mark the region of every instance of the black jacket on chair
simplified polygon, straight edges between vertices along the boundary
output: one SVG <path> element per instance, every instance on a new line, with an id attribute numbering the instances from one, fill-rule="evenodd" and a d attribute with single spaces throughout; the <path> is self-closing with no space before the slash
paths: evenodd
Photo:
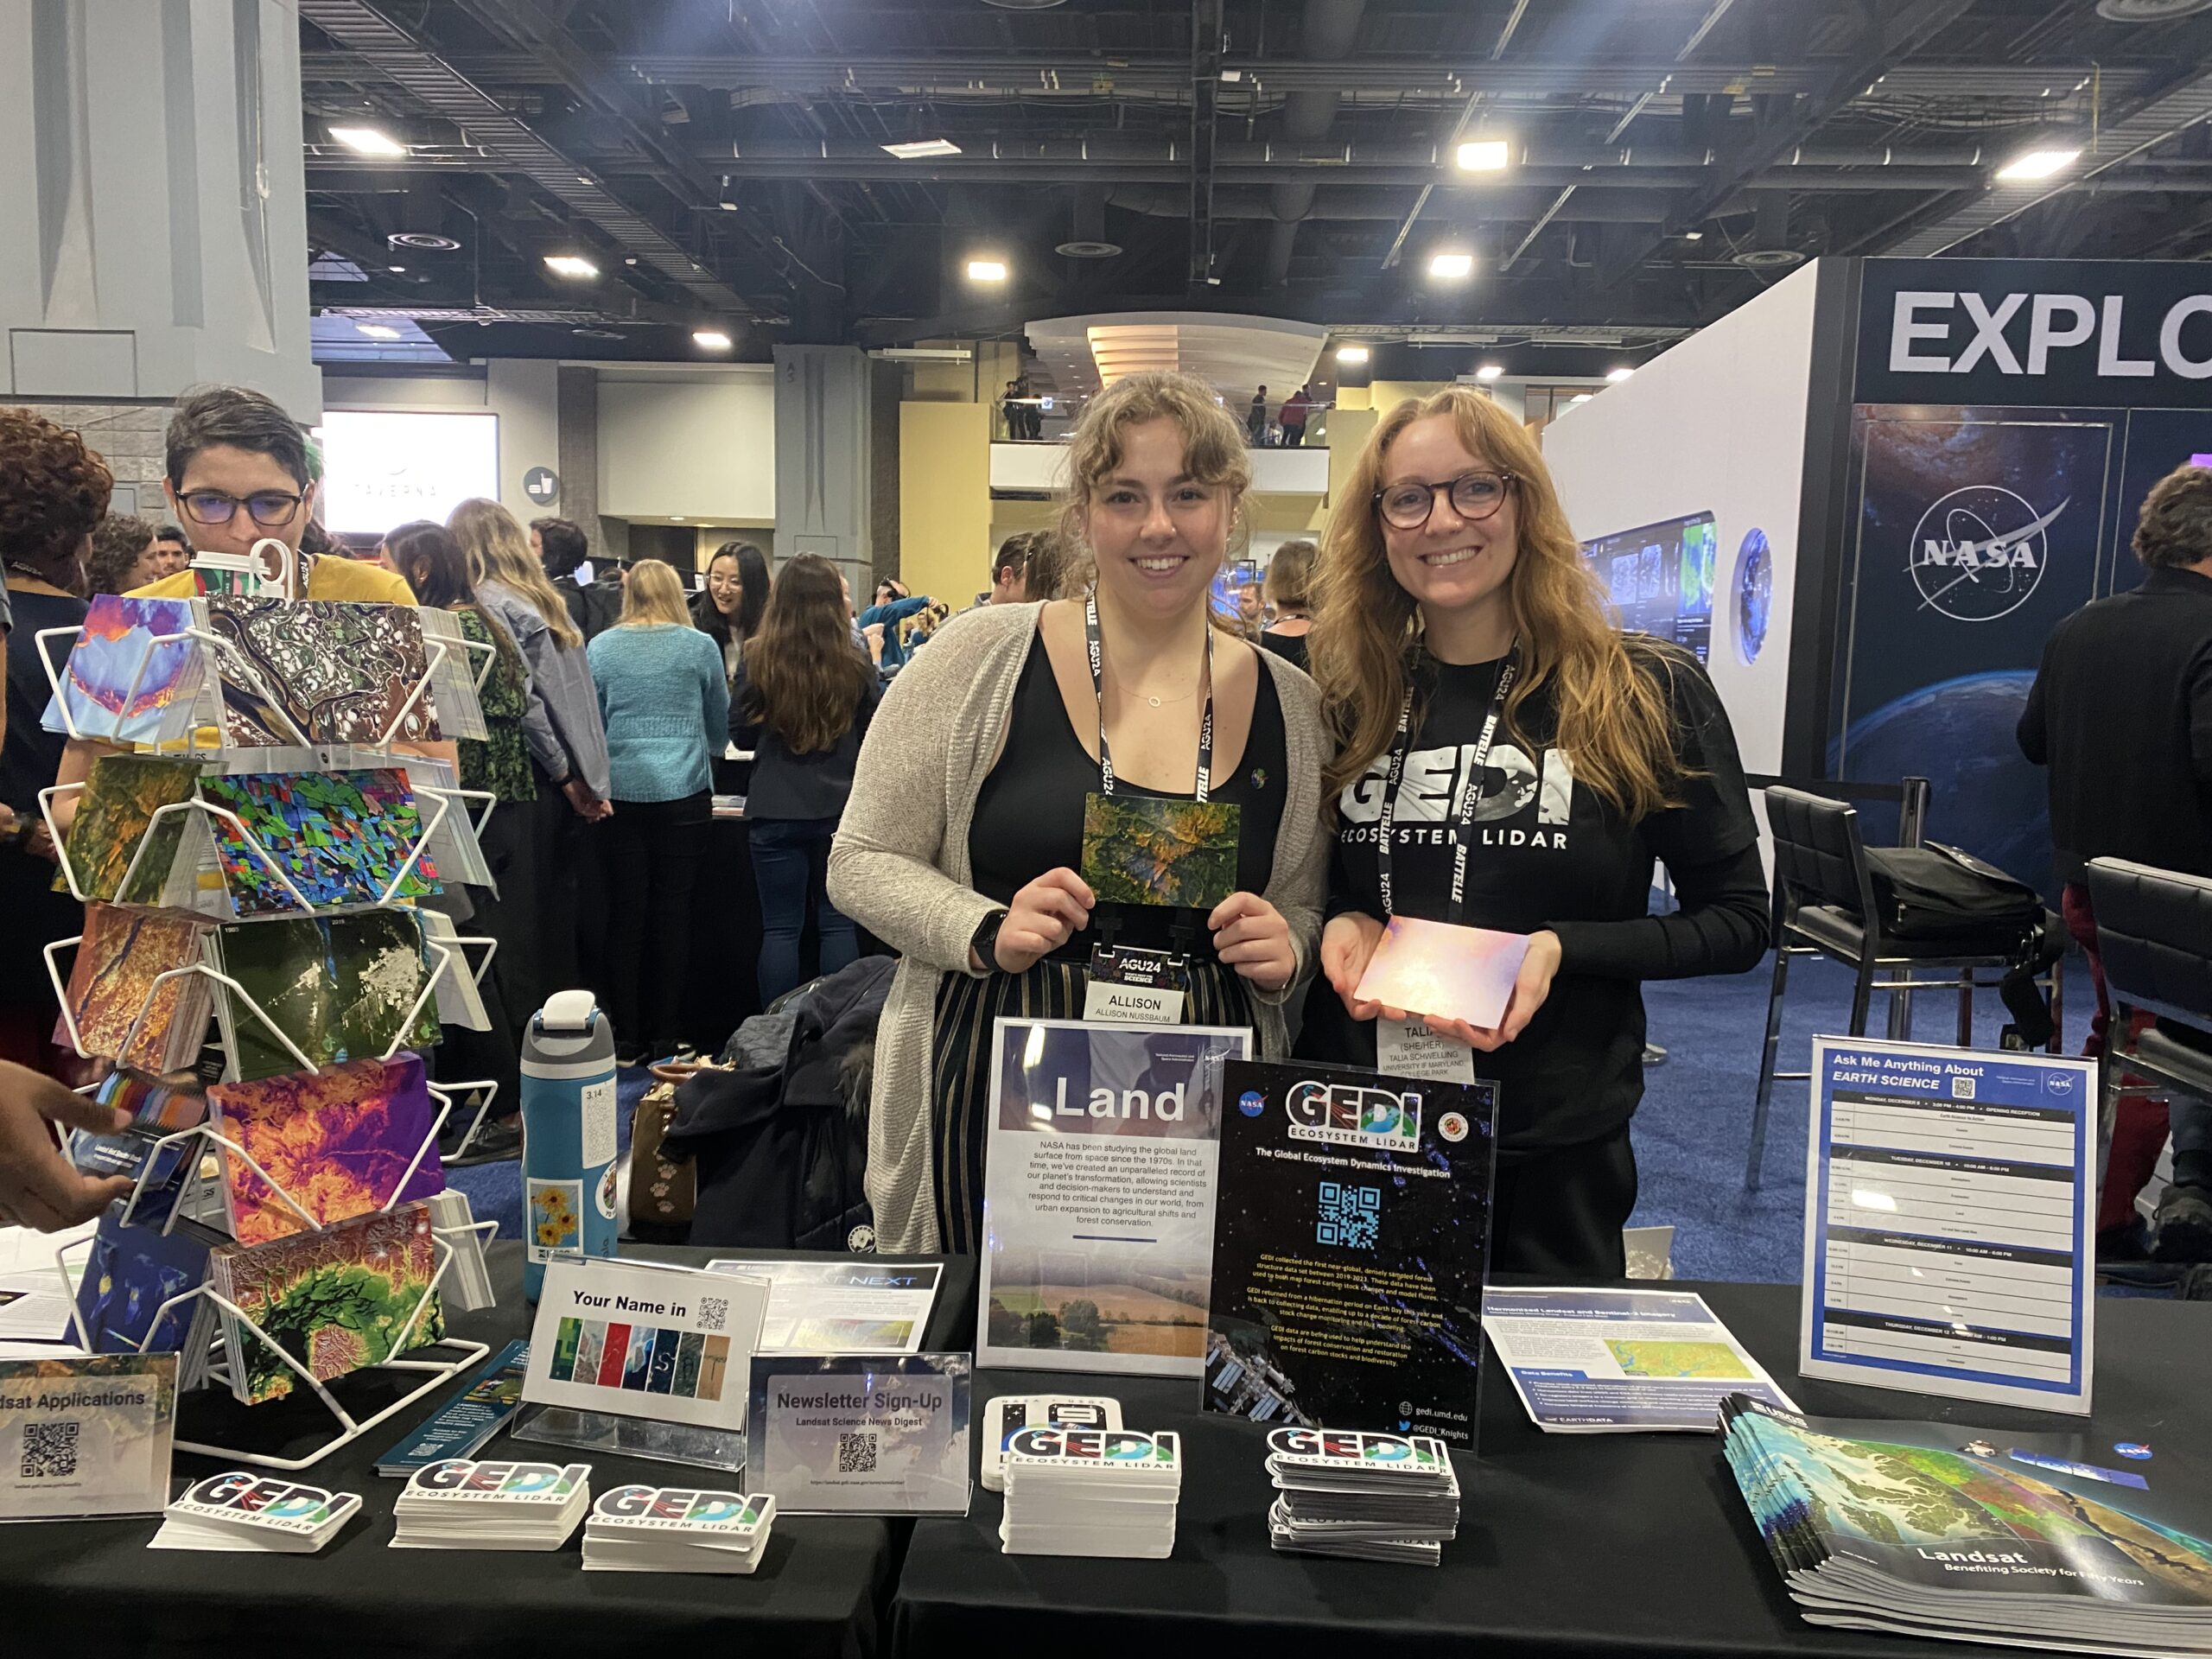
<path id="1" fill-rule="evenodd" d="M 678 1086 L 676 1117 L 663 1142 L 666 1151 L 695 1160 L 698 1192 L 689 1242 L 720 1247 L 849 1250 L 873 1222 L 864 1190 L 868 1103 L 867 1058 L 895 965 L 892 958 L 867 957 L 798 992 L 780 1011 L 791 1022 L 782 1063 L 702 1071 Z"/>

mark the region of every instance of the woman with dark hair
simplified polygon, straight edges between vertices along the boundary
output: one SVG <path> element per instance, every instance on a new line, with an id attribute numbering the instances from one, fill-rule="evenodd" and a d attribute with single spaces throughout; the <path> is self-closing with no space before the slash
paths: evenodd
<path id="1" fill-rule="evenodd" d="M 87 596 L 128 594 L 156 580 L 162 573 L 154 526 L 144 519 L 131 515 L 111 513 L 104 518 L 92 531 L 91 552 L 86 563 Z"/>
<path id="2" fill-rule="evenodd" d="M 753 543 L 733 541 L 718 547 L 707 567 L 705 589 L 691 597 L 689 607 L 696 626 L 714 639 L 722 658 L 726 682 L 734 683 L 745 647 L 760 627 L 771 593 L 771 573 L 766 554 Z"/>
<path id="3" fill-rule="evenodd" d="M 857 957 L 855 925 L 831 905 L 823 889 L 828 852 L 852 786 L 857 755 L 878 699 L 879 677 L 868 660 L 852 645 L 842 581 L 833 564 L 816 555 L 801 555 L 785 563 L 759 630 L 747 647 L 733 690 L 729 719 L 732 741 L 755 753 L 746 815 L 764 924 L 758 984 L 766 1004 L 800 983 L 799 945 L 809 895 L 815 894 L 821 974 L 833 974 Z"/>
<path id="4" fill-rule="evenodd" d="M 520 652 L 502 626 L 480 603 L 461 543 L 443 526 L 428 520 L 410 522 L 386 534 L 382 549 L 383 562 L 406 580 L 421 607 L 452 612 L 475 654 L 488 646 L 493 659 L 478 690 L 488 735 L 458 741 L 460 785 L 493 793 L 495 803 L 480 835 L 486 861 L 495 879 L 505 882 L 514 873 L 538 791 L 524 724 L 529 707 L 529 676 Z M 477 1034 L 448 1026 L 438 1068 L 450 1077 L 470 1079 L 490 1075 L 502 1084 L 493 1108 L 503 1114 L 444 1160 L 448 1165 L 493 1161 L 520 1155 L 518 1083 L 515 1050 L 516 1012 L 507 1008 L 496 970 L 482 982 L 493 1031 Z M 520 924 L 531 894 L 472 886 L 466 889 L 474 927 L 499 942 L 493 969 L 513 944 L 527 945 L 530 933 Z"/>
<path id="5" fill-rule="evenodd" d="M 1393 914 L 1527 935 L 1528 950 L 1499 1026 L 1491 1030 L 1428 1017 L 1462 1077 L 1495 1082 L 1501 1107 L 1491 1239 L 1493 1268 L 1571 1278 L 1618 1278 L 1624 1271 L 1621 1230 L 1637 1193 L 1629 1125 L 1643 1093 L 1643 980 L 1744 971 L 1764 952 L 1769 901 L 1745 783 L 1726 714 L 1700 664 L 1674 645 L 1620 630 L 1574 537 L 1535 439 L 1516 417 L 1471 388 L 1453 386 L 1386 413 L 1370 436 L 1335 506 L 1320 554 L 1310 649 L 1314 679 L 1339 747 L 1325 775 L 1340 810 L 1319 965 L 1334 994 L 1309 999 L 1299 1052 L 1363 1067 L 1406 1027 L 1408 1012 L 1361 1001 L 1356 991 Z M 1654 861 L 1669 867 L 1681 908 L 1663 917 L 1647 913 Z"/>
<path id="6" fill-rule="evenodd" d="M 55 854 L 38 809 L 37 792 L 56 782 L 66 745 L 64 734 L 42 730 L 41 717 L 52 691 L 35 639 L 41 630 L 79 627 L 86 616 L 84 559 L 110 500 L 112 481 L 107 467 L 77 434 L 22 409 L 0 409 L 0 557 L 5 561 L 5 599 L 0 601 L 0 631 L 6 633 L 6 696 L 0 730 L 0 912 L 8 918 L 0 942 L 0 1055 L 40 1071 L 56 1072 L 60 1053 L 50 1042 L 58 1010 L 41 956 L 45 944 L 81 931 L 82 910 L 68 894 L 52 893 Z"/>

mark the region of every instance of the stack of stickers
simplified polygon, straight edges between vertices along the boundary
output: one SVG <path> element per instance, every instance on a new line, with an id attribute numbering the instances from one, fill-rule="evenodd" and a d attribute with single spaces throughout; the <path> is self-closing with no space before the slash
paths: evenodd
<path id="1" fill-rule="evenodd" d="M 1278 1551 L 1432 1566 L 1440 1564 L 1441 1545 L 1455 1537 L 1460 1491 L 1446 1450 L 1439 1440 L 1381 1433 L 1284 1428 L 1270 1433 L 1266 1465 L 1279 1495 L 1268 1515 L 1271 1545 Z"/>
<path id="2" fill-rule="evenodd" d="M 394 1548 L 486 1550 L 550 1550 L 560 1548 L 574 1532 L 589 1508 L 589 1465 L 486 1461 L 453 1459 L 430 1464 L 415 1471 L 395 1506 L 397 1529 L 391 1542 Z"/>
<path id="3" fill-rule="evenodd" d="M 1164 1559 L 1173 1552 L 1181 1472 L 1179 1439 L 1174 1433 L 1038 1427 L 1020 1430 L 1006 1443 L 1003 1454 L 1004 1513 L 999 1534 L 1007 1554 Z"/>
<path id="4" fill-rule="evenodd" d="M 1109 1397 L 1065 1395 L 1000 1395 L 989 1400 L 984 1414 L 985 1439 L 981 1459 L 981 1481 L 986 1491 L 1005 1491 L 1005 1453 L 1014 1436 L 1031 1427 L 1117 1430 L 1123 1425 L 1119 1401 Z"/>
<path id="5" fill-rule="evenodd" d="M 163 1524 L 149 1543 L 150 1548 L 308 1554 L 321 1550 L 361 1508 L 359 1494 L 334 1492 L 277 1476 L 230 1471 L 199 1481 L 167 1507 Z"/>
<path id="6" fill-rule="evenodd" d="M 609 1491 L 597 1501 L 586 1524 L 582 1552 L 584 1570 L 751 1574 L 761 1562 L 776 1510 L 772 1496 L 747 1496 L 731 1491 L 629 1485 Z"/>

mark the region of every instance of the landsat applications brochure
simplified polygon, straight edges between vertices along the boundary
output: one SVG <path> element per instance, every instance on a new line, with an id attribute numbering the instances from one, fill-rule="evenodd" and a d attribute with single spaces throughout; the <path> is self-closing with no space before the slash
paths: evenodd
<path id="1" fill-rule="evenodd" d="M 1808 1620 L 1816 1624 L 2020 1645 L 2042 1650 L 2152 1654 L 2212 1654 L 2212 1513 L 2203 1472 L 2164 1446 L 2103 1435 L 2029 1435 L 1963 1424 L 1808 1418 L 1736 1395 L 1722 1408 L 1726 1457 L 1777 1568 Z"/>
<path id="2" fill-rule="evenodd" d="M 1483 1336 L 1480 1321 L 1494 1164 L 1495 1087 L 1461 1084 L 1319 1066 L 1231 1061 L 1227 1065 L 1205 1364 L 1205 1408 L 1270 1422 L 1431 1437 L 1464 1446 L 1474 1442 Z"/>
<path id="3" fill-rule="evenodd" d="M 1492 1287 L 1484 1296 L 1482 1325 L 1532 1421 L 1547 1432 L 1589 1433 L 1675 1430 L 1709 1433 L 1716 1431 L 1720 1402 L 1739 1393 L 1794 1410 L 1794 1405 L 1696 1294 L 1659 1290 L 1520 1289 Z"/>

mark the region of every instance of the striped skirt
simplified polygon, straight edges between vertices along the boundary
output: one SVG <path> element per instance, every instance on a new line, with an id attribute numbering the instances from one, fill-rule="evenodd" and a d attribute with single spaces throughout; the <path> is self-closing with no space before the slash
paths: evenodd
<path id="1" fill-rule="evenodd" d="M 932 1056 L 931 1125 L 937 1211 L 941 1247 L 946 1253 L 973 1254 L 979 1251 L 995 1030 L 1000 1018 L 1081 1020 L 1090 977 L 1085 964 L 1046 960 L 1019 974 L 995 973 L 982 978 L 952 972 L 942 976 L 936 1002 Z M 1214 961 L 1192 960 L 1182 1023 L 1198 1026 L 1251 1027 L 1255 1021 L 1243 979 Z"/>

